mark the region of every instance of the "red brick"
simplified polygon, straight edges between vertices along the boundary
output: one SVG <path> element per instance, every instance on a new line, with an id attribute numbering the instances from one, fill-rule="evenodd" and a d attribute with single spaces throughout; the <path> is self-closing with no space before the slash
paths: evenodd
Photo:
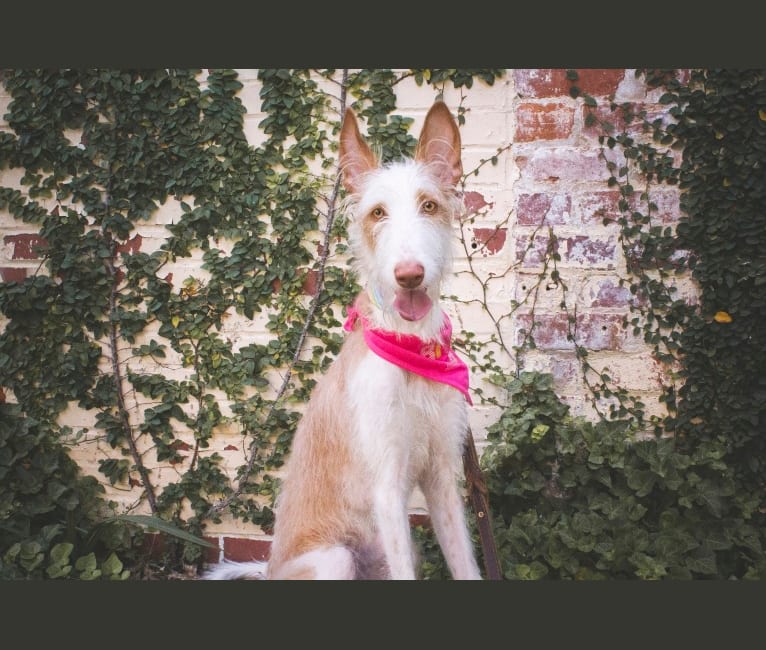
<path id="1" fill-rule="evenodd" d="M 306 270 L 304 279 L 302 285 L 302 289 L 305 295 L 316 296 L 318 292 L 318 272 L 315 270 Z"/>
<path id="2" fill-rule="evenodd" d="M 610 96 L 614 94 L 619 84 L 624 79 L 625 69 L 577 69 L 578 77 L 577 81 L 569 81 L 566 77 L 566 69 L 519 69 L 514 71 L 514 77 L 516 92 L 523 97 L 548 97 L 569 96 L 570 89 L 574 84 L 585 94 L 593 96 Z"/>
<path id="3" fill-rule="evenodd" d="M 47 241 L 37 234 L 26 233 L 15 235 L 6 235 L 3 242 L 7 244 L 11 243 L 14 247 L 14 251 L 12 255 L 12 259 L 39 259 L 39 254 L 38 249 L 47 247 Z"/>
<path id="4" fill-rule="evenodd" d="M 514 137 L 515 142 L 528 142 L 538 140 L 551 140 L 568 138 L 571 134 L 574 121 L 574 108 L 560 103 L 541 104 L 525 103 L 518 106 L 516 113 L 517 117 L 516 130 Z"/>
<path id="5" fill-rule="evenodd" d="M 233 561 L 240 561 L 265 560 L 268 556 L 271 544 L 270 540 L 230 537 L 223 537 L 224 551 L 224 558 Z"/>
<path id="6" fill-rule="evenodd" d="M 431 520 L 429 514 L 409 514 L 409 522 L 411 526 L 421 526 L 427 528 L 431 527 Z"/>
<path id="7" fill-rule="evenodd" d="M 516 209 L 517 221 L 518 225 L 540 225 L 544 223 L 550 225 L 568 224 L 572 222 L 571 213 L 571 197 L 566 194 L 534 193 L 536 194 L 521 194 L 518 199 Z"/>
<path id="8" fill-rule="evenodd" d="M 212 548 L 206 547 L 203 548 L 204 562 L 209 564 L 218 562 L 220 557 L 220 547 L 218 547 L 219 542 L 218 538 L 207 536 L 203 536 L 203 539 L 211 543 L 216 545 L 216 548 Z"/>
<path id="9" fill-rule="evenodd" d="M 16 282 L 20 283 L 24 281 L 27 275 L 27 269 L 16 267 L 0 267 L 0 277 L 3 282 Z"/>
<path id="10" fill-rule="evenodd" d="M 507 233 L 507 228 L 473 228 L 473 237 L 472 248 L 480 252 L 485 256 L 495 254 L 501 250 L 505 244 Z"/>

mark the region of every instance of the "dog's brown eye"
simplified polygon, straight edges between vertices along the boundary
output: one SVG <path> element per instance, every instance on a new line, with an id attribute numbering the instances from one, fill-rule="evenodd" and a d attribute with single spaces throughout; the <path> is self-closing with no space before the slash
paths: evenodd
<path id="1" fill-rule="evenodd" d="M 423 201 L 422 208 L 423 212 L 427 214 L 432 214 L 437 210 L 437 205 L 434 201 L 430 200 Z"/>
<path id="2" fill-rule="evenodd" d="M 375 207 L 371 212 L 371 216 L 376 220 L 382 219 L 385 213 L 384 210 L 380 207 Z"/>

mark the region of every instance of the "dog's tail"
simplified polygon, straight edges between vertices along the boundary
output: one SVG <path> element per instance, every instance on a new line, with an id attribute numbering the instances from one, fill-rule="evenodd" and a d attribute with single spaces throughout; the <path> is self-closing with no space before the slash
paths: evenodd
<path id="1" fill-rule="evenodd" d="M 224 560 L 215 567 L 203 573 L 201 577 L 204 580 L 265 580 L 266 576 L 267 562 L 263 561 L 237 562 L 228 561 Z"/>

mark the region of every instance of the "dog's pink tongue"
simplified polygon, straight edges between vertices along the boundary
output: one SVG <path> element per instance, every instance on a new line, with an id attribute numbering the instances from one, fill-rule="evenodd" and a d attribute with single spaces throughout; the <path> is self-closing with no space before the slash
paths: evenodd
<path id="1" fill-rule="evenodd" d="M 394 307 L 403 319 L 410 321 L 416 321 L 421 319 L 427 315 L 431 308 L 432 302 L 425 291 L 421 289 L 410 290 L 408 289 L 399 289 L 396 293 L 394 303 Z"/>

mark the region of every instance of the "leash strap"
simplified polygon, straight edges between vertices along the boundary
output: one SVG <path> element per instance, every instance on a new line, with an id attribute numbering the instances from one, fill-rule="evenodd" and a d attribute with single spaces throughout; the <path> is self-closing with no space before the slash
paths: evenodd
<path id="1" fill-rule="evenodd" d="M 503 577 L 492 529 L 492 524 L 489 507 L 488 491 L 479 464 L 475 445 L 472 433 L 469 427 L 464 449 L 463 458 L 464 470 L 471 504 L 476 515 L 483 554 L 485 568 L 488 579 L 493 580 L 503 580 Z"/>

